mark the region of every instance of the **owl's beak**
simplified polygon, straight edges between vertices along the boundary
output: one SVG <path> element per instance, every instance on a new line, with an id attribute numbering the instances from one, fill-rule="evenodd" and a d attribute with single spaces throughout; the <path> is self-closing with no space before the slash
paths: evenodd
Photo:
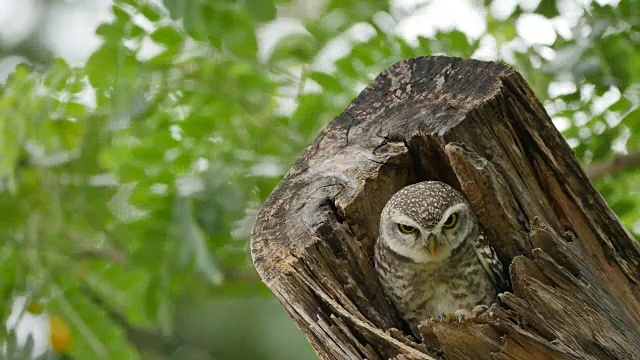
<path id="1" fill-rule="evenodd" d="M 433 235 L 429 235 L 428 240 L 427 246 L 429 251 L 431 255 L 435 257 L 437 252 L 437 240 L 435 236 Z"/>

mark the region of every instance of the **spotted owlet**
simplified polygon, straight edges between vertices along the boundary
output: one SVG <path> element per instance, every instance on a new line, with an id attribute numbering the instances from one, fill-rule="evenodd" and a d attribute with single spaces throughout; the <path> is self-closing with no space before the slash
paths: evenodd
<path id="1" fill-rule="evenodd" d="M 477 305 L 488 305 L 496 301 L 498 292 L 504 283 L 502 265 L 485 239 L 468 201 L 457 191 L 447 184 L 435 181 L 425 181 L 405 187 L 393 195 L 383 209 L 380 222 L 379 237 L 375 247 L 375 267 L 387 295 L 416 335 L 419 322 L 430 316 L 437 316 L 442 313 L 451 313 L 461 309 L 471 310 Z"/>

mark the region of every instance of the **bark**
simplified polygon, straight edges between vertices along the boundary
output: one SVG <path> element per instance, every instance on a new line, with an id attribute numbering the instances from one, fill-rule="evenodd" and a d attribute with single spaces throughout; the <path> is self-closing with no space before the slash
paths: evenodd
<path id="1" fill-rule="evenodd" d="M 570 149 L 520 74 L 512 68 L 499 64 L 445 57 L 425 57 L 403 61 L 388 68 L 318 135 L 266 201 L 258 216 L 251 241 L 253 261 L 261 277 L 295 320 L 322 359 L 633 359 L 640 353 L 640 291 L 638 287 L 640 249 L 584 173 Z M 385 297 L 372 265 L 372 248 L 378 235 L 379 212 L 393 193 L 408 184 L 425 180 L 443 180 L 461 191 L 469 198 L 485 233 L 508 270 L 512 286 L 491 309 L 468 323 L 428 321 L 421 327 L 424 343 L 417 343 Z"/>

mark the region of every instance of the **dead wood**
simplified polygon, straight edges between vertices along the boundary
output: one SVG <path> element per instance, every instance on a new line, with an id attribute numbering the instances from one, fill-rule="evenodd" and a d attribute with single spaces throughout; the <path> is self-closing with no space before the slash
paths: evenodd
<path id="1" fill-rule="evenodd" d="M 258 217 L 251 242 L 253 259 L 260 276 L 295 320 L 322 359 L 631 359 L 640 357 L 640 291 L 638 287 L 640 249 L 590 182 L 570 149 L 522 77 L 514 69 L 500 64 L 445 57 L 425 57 L 403 61 L 388 68 L 318 135 L 263 205 Z M 461 324 L 433 321 L 423 323 L 424 344 L 416 343 L 385 297 L 372 266 L 372 248 L 377 236 L 380 210 L 393 193 L 408 184 L 425 180 L 441 180 L 466 193 L 493 247 L 508 268 L 513 288 L 501 295 L 501 304 L 495 304 L 475 321 Z"/>

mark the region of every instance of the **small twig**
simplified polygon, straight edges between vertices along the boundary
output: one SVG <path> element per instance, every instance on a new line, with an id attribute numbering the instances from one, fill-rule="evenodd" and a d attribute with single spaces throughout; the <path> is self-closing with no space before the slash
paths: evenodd
<path id="1" fill-rule="evenodd" d="M 252 269 L 232 269 L 225 271 L 225 277 L 226 279 L 238 282 L 249 282 L 262 283 L 262 281 L 255 269 L 251 268 Z"/>
<path id="2" fill-rule="evenodd" d="M 591 164 L 585 167 L 585 171 L 588 176 L 593 179 L 616 173 L 633 167 L 640 166 L 640 152 L 619 156 L 609 160 L 597 163 Z"/>
<path id="3" fill-rule="evenodd" d="M 108 248 L 104 249 L 87 248 L 87 245 L 85 239 L 87 235 L 85 234 L 79 234 L 67 228 L 64 232 L 65 236 L 74 243 L 78 250 L 75 255 L 79 258 L 102 258 L 117 264 L 124 265 L 126 264 L 126 257 L 123 251 L 118 248 L 118 244 L 112 242 L 108 244 Z"/>
<path id="4" fill-rule="evenodd" d="M 115 251 L 105 250 L 85 249 L 81 250 L 74 254 L 77 259 L 103 259 L 117 264 L 123 266 L 126 264 L 126 260 L 122 254 Z"/>

